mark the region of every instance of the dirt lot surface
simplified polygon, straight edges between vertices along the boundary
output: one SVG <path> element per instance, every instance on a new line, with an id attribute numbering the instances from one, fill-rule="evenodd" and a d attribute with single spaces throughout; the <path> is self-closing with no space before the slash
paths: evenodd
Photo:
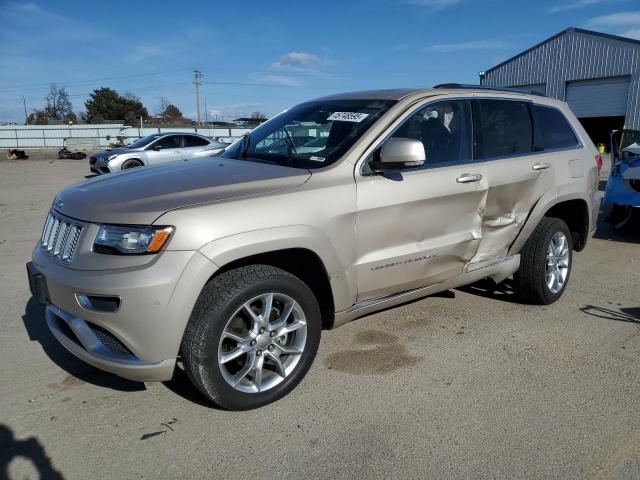
<path id="1" fill-rule="evenodd" d="M 575 255 L 571 281 L 562 300 L 552 306 L 538 307 L 516 304 L 506 287 L 492 293 L 479 286 L 452 291 L 364 318 L 334 331 L 324 332 L 317 360 L 305 380 L 286 398 L 261 409 L 237 414 L 210 407 L 181 375 L 169 383 L 145 384 L 125 381 L 81 363 L 57 344 L 45 326 L 42 309 L 30 299 L 24 265 L 29 259 L 55 191 L 89 173 L 87 161 L 0 161 L 0 478 L 100 478 L 342 478 L 541 478 L 640 479 L 640 233 L 618 236 L 604 228 L 583 252 Z"/>

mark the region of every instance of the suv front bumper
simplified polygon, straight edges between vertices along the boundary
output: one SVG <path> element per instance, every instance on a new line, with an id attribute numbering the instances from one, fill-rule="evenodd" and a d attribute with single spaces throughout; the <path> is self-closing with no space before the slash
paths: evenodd
<path id="1" fill-rule="evenodd" d="M 106 345 L 114 341 L 103 341 L 104 337 L 99 338 L 86 321 L 70 314 L 49 303 L 46 307 L 46 318 L 47 324 L 53 335 L 67 350 L 80 359 L 102 370 L 110 372 L 127 379 L 139 381 L 163 381 L 171 379 L 175 366 L 175 359 L 170 359 L 159 361 L 147 361 L 138 359 L 135 355 L 111 348 Z"/>
<path id="2" fill-rule="evenodd" d="M 194 300 L 184 293 L 185 286 L 178 287 L 178 280 L 194 281 L 205 267 L 209 272 L 213 264 L 200 253 L 189 251 L 164 251 L 149 263 L 139 267 L 104 270 L 76 270 L 61 265 L 50 258 L 37 246 L 33 254 L 33 260 L 27 266 L 30 288 L 35 299 L 46 305 L 46 321 L 51 332 L 62 345 L 78 358 L 96 367 L 128 379 L 140 381 L 166 381 L 172 377 L 185 324 L 190 314 Z M 82 301 L 82 295 L 118 297 L 119 307 L 111 312 L 94 308 Z M 191 289 L 198 288 L 196 284 L 191 284 Z"/>

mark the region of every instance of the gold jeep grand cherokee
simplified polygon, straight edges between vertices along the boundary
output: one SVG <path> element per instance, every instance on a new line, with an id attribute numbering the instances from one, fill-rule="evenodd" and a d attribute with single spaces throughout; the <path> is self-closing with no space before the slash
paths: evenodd
<path id="1" fill-rule="evenodd" d="M 303 379 L 316 355 L 322 330 L 334 328 L 358 317 L 406 301 L 487 278 L 500 282 L 510 276 L 521 299 L 534 304 L 551 304 L 561 296 L 569 281 L 574 251 L 582 251 L 595 225 L 600 156 L 565 102 L 516 92 L 450 84 L 431 89 L 352 92 L 318 99 L 287 109 L 238 141 L 219 158 L 206 158 L 127 171 L 78 183 L 57 194 L 28 268 L 32 293 L 46 306 L 46 320 L 55 337 L 79 359 L 123 377 L 143 381 L 169 381 L 178 363 L 205 397 L 227 409 L 251 409 L 283 397 Z"/>

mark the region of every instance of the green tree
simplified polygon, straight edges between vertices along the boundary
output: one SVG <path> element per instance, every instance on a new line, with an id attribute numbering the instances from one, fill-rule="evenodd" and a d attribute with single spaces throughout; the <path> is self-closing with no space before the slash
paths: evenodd
<path id="1" fill-rule="evenodd" d="M 164 113 L 164 117 L 167 118 L 171 120 L 177 119 L 182 117 L 182 113 L 179 109 L 179 108 L 172 104 L 169 104 L 165 109 L 163 113 Z"/>
<path id="2" fill-rule="evenodd" d="M 44 110 L 35 110 L 27 117 L 27 125 L 47 125 L 49 120 Z"/>
<path id="3" fill-rule="evenodd" d="M 179 108 L 169 102 L 168 98 L 161 97 L 159 106 L 157 110 L 157 115 L 162 116 L 162 122 L 171 121 L 182 118 L 182 113 Z"/>
<path id="4" fill-rule="evenodd" d="M 128 92 L 123 96 L 113 89 L 104 87 L 94 90 L 85 104 L 87 118 L 90 123 L 98 123 L 98 120 L 102 121 L 107 120 L 124 120 L 129 124 L 133 125 L 137 124 L 138 117 L 148 118 L 148 112 L 138 97 Z"/>

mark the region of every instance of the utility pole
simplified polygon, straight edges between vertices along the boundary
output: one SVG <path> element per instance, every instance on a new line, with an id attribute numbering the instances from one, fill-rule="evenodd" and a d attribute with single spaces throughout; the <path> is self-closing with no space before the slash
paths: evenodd
<path id="1" fill-rule="evenodd" d="M 201 82 L 202 78 L 202 75 L 200 71 L 196 69 L 193 70 L 194 74 L 194 82 L 196 95 L 197 117 L 197 124 L 200 125 L 201 123 L 200 105 L 199 100 L 199 86 L 203 83 Z"/>
<path id="2" fill-rule="evenodd" d="M 23 102 L 25 118 L 25 125 L 29 124 L 28 123 L 28 117 L 26 105 L 26 101 L 24 95 L 23 97 Z"/>
<path id="3" fill-rule="evenodd" d="M 207 100 L 205 96 L 204 101 L 204 105 L 205 123 L 208 127 L 209 125 L 208 119 L 207 106 Z"/>

